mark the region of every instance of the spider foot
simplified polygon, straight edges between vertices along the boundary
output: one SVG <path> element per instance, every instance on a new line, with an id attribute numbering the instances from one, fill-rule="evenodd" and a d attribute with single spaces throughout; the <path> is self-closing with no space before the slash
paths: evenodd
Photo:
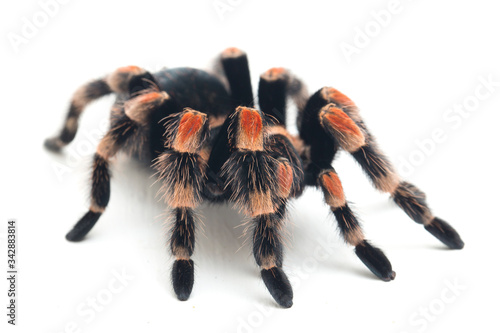
<path id="1" fill-rule="evenodd" d="M 280 267 L 274 267 L 269 269 L 261 269 L 261 275 L 263 280 L 267 288 L 277 303 L 281 306 L 286 308 L 290 308 L 293 304 L 293 291 L 290 283 L 286 275 Z"/>
<path id="2" fill-rule="evenodd" d="M 81 241 L 93 227 L 101 216 L 101 213 L 97 212 L 88 211 L 66 235 L 66 240 L 75 242 L 77 241 Z"/>
<path id="3" fill-rule="evenodd" d="M 189 297 L 191 293 L 193 287 L 194 281 L 194 262 L 191 260 L 175 260 L 172 270 L 172 277 L 173 287 L 178 299 L 182 301 L 186 301 Z"/>
<path id="4" fill-rule="evenodd" d="M 429 224 L 425 225 L 425 229 L 434 236 L 451 249 L 461 249 L 464 247 L 464 243 L 461 238 L 457 231 L 446 222 L 436 217 L 434 217 Z"/>
<path id="5" fill-rule="evenodd" d="M 50 151 L 55 152 L 57 153 L 61 151 L 61 149 L 65 144 L 57 137 L 53 137 L 45 140 L 44 144 L 45 148 L 49 150 Z"/>
<path id="6" fill-rule="evenodd" d="M 393 270 L 390 262 L 382 251 L 378 248 L 374 247 L 365 240 L 355 247 L 355 253 L 364 264 L 369 268 L 371 272 L 384 281 L 388 282 L 395 279 L 396 274 Z"/>

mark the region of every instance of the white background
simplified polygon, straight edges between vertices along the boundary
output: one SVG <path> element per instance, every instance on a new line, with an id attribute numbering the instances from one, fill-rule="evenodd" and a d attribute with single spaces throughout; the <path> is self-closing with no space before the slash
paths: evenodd
<path id="1" fill-rule="evenodd" d="M 446 112 L 456 104 L 473 101 L 481 77 L 500 82 L 499 19 L 493 1 L 400 1 L 399 10 L 379 32 L 371 13 L 387 9 L 389 1 L 276 2 L 223 0 L 231 9 L 219 15 L 212 1 L 68 1 L 36 33 L 15 48 L 9 40 L 15 34 L 22 37 L 22 27 L 43 9 L 36 0 L 1 3 L 0 18 L 2 25 L 2 117 L 0 133 L 2 149 L 1 196 L 2 270 L 6 271 L 5 235 L 7 218 L 18 219 L 18 327 L 6 325 L 7 280 L 1 278 L 1 325 L 13 332 L 166 332 L 263 332 L 278 331 L 359 332 L 443 332 L 498 331 L 498 247 L 499 218 L 494 208 L 498 206 L 498 137 L 500 85 L 463 118 Z M 83 243 L 68 243 L 63 236 L 87 209 L 90 157 L 95 145 L 87 137 L 108 114 L 112 100 L 109 96 L 91 105 L 82 117 L 79 135 L 61 156 L 43 150 L 43 139 L 59 131 L 71 95 L 83 82 L 102 76 L 120 66 L 136 64 L 154 72 L 162 67 L 188 66 L 208 68 L 219 51 L 235 45 L 249 53 L 254 88 L 260 73 L 273 66 L 289 67 L 315 91 L 325 85 L 332 85 L 354 99 L 381 146 L 406 178 L 423 189 L 434 212 L 459 230 L 467 246 L 461 251 L 449 251 L 381 194 L 374 191 L 358 166 L 344 153 L 335 162 L 349 200 L 364 224 L 367 237 L 384 250 L 398 275 L 392 283 L 376 280 L 337 235 L 336 224 L 317 189 L 308 189 L 291 207 L 284 269 L 295 283 L 293 308 L 278 309 L 264 285 L 240 225 L 244 218 L 229 207 L 201 207 L 205 229 L 197 235 L 195 285 L 189 301 L 177 302 L 170 283 L 171 259 L 166 246 L 165 207 L 156 201 L 149 170 L 121 155 L 113 168 L 112 194 L 109 208 Z M 342 42 L 353 45 L 359 29 L 371 28 L 372 37 L 348 60 L 341 50 Z M 445 138 L 427 147 L 429 154 L 424 156 L 416 142 L 428 141 L 436 129 Z M 123 271 L 132 278 L 123 285 L 115 281 L 114 274 Z M 94 312 L 87 302 L 96 297 L 105 304 Z M 411 172 L 400 162 L 411 157 L 416 162 Z M 428 318 L 420 312 L 430 308 Z M 449 284 L 460 286 L 450 291 Z"/>

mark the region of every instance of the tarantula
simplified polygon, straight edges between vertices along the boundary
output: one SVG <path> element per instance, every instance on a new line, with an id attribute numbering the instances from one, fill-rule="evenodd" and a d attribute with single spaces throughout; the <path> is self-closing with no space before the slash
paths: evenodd
<path id="1" fill-rule="evenodd" d="M 319 187 L 336 219 L 345 242 L 353 246 L 356 254 L 372 273 L 384 281 L 394 280 L 396 274 L 383 252 L 365 239 L 362 229 L 346 200 L 341 182 L 331 163 L 340 148 L 350 153 L 366 173 L 376 189 L 389 194 L 396 204 L 434 236 L 450 248 L 461 249 L 464 245 L 458 233 L 447 223 L 434 215 L 428 207 L 425 194 L 415 186 L 400 179 L 393 166 L 381 151 L 360 115 L 357 106 L 345 95 L 332 87 L 323 87 L 310 96 L 303 82 L 283 68 L 271 68 L 260 76 L 258 91 L 259 109 L 255 108 L 247 56 L 244 52 L 236 48 L 227 48 L 218 59 L 220 71 L 215 74 L 192 68 L 172 68 L 150 73 L 136 66 L 121 67 L 106 77 L 87 83 L 75 92 L 62 130 L 58 136 L 46 140 L 45 146 L 52 151 L 58 151 L 73 140 L 77 131 L 79 117 L 89 102 L 115 92 L 116 100 L 112 107 L 110 128 L 100 142 L 93 158 L 91 201 L 89 210 L 66 236 L 68 241 L 81 241 L 93 227 L 105 210 L 110 198 L 110 165 L 118 151 L 122 150 L 151 162 L 161 184 L 162 199 L 172 209 L 173 223 L 170 231 L 170 248 L 175 259 L 172 270 L 173 288 L 179 300 L 189 299 L 194 283 L 194 265 L 191 259 L 194 250 L 197 219 L 194 212 L 203 199 L 212 202 L 232 202 L 251 219 L 254 258 L 261 269 L 261 276 L 272 297 L 282 307 L 292 307 L 293 291 L 283 269 L 283 233 L 288 200 L 300 196 L 305 186 Z M 300 135 L 291 135 L 285 127 L 288 96 L 296 104 L 298 111 L 297 123 Z"/>

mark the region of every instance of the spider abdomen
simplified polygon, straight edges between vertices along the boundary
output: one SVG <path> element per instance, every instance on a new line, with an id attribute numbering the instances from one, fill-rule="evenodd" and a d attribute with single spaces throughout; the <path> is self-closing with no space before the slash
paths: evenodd
<path id="1" fill-rule="evenodd" d="M 215 76 L 203 70 L 185 67 L 180 68 L 166 69 L 153 74 L 158 83 L 161 90 L 166 91 L 173 100 L 182 108 L 189 107 L 204 113 L 216 116 L 225 115 L 229 114 L 232 110 L 231 108 L 230 97 L 226 89 L 220 80 Z"/>

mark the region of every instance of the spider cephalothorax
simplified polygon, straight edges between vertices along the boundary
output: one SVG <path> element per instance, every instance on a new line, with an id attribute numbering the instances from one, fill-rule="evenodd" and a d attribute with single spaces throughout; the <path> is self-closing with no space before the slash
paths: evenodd
<path id="1" fill-rule="evenodd" d="M 255 108 L 246 53 L 230 47 L 219 56 L 223 71 L 217 75 L 191 68 L 177 68 L 151 73 L 134 66 L 120 68 L 104 78 L 87 83 L 74 94 L 64 127 L 58 136 L 46 141 L 46 148 L 58 151 L 75 137 L 79 117 L 87 103 L 113 92 L 118 96 L 112 108 L 110 129 L 103 137 L 94 156 L 92 178 L 91 201 L 89 210 L 66 236 L 69 241 L 79 241 L 89 232 L 106 208 L 110 197 L 110 182 L 109 165 L 118 151 L 123 150 L 151 162 L 161 183 L 162 198 L 172 211 L 174 221 L 170 233 L 170 248 L 175 259 L 172 270 L 173 287 L 179 299 L 186 300 L 191 293 L 194 281 L 193 253 L 195 241 L 196 218 L 194 212 L 203 200 L 214 202 L 232 202 L 253 221 L 253 252 L 264 282 L 273 297 L 282 307 L 292 306 L 293 291 L 283 269 L 283 243 L 282 236 L 288 200 L 301 194 L 305 186 L 319 187 L 324 192 L 324 198 L 337 220 L 340 231 L 346 242 L 355 247 L 355 253 L 374 274 L 386 282 L 394 279 L 395 273 L 383 252 L 369 243 L 347 202 L 338 176 L 331 164 L 338 150 L 343 149 L 353 156 L 379 191 L 389 193 L 394 201 L 413 219 L 450 248 L 459 250 L 464 244 L 457 232 L 447 223 L 433 215 L 426 202 L 425 194 L 412 184 L 400 180 L 394 168 L 378 147 L 373 136 L 364 123 L 355 104 L 335 88 L 324 87 L 309 96 L 303 83 L 284 68 L 272 68 L 261 75 L 258 90 L 259 109 Z M 286 103 L 289 96 L 297 106 L 299 135 L 293 137 L 286 129 Z"/>

